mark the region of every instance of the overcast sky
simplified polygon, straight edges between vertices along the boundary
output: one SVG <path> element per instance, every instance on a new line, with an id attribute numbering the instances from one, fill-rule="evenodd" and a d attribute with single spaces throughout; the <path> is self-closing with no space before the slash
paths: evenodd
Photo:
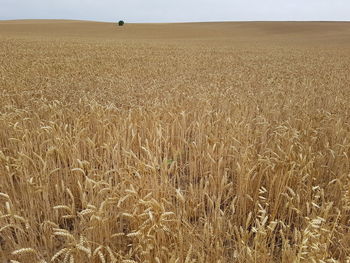
<path id="1" fill-rule="evenodd" d="M 122 19 L 128 22 L 172 22 L 195 21 L 212 21 L 279 20 L 314 20 L 321 21 L 325 20 L 344 21 L 350 21 L 350 0 L 174 0 L 172 1 L 162 0 L 51 0 L 0 0 L 0 19 L 76 19 L 106 21 L 114 21 Z"/>

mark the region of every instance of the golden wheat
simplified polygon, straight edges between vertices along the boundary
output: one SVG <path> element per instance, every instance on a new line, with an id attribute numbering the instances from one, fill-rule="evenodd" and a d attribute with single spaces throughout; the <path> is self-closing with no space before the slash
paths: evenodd
<path id="1" fill-rule="evenodd" d="M 119 29 L 103 23 L 59 22 L 48 24 L 37 22 L 0 24 L 0 262 L 100 262 L 149 263 L 260 262 L 349 262 L 350 248 L 350 104 L 350 40 L 347 36 L 348 24 L 312 23 L 220 24 L 132 25 Z"/>

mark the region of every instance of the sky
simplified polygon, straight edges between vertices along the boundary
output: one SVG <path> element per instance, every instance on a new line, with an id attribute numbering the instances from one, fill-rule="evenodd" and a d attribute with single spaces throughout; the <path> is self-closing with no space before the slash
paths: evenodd
<path id="1" fill-rule="evenodd" d="M 113 21 L 124 20 L 127 22 L 184 22 L 207 21 L 325 21 L 350 21 L 350 0 L 174 0 L 172 1 L 160 0 L 49 0 L 0 0 L 0 20 L 15 19 L 70 19 L 104 21 Z"/>

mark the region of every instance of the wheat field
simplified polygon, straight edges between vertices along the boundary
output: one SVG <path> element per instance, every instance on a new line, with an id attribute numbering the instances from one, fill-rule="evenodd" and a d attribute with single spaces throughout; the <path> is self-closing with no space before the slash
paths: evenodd
<path id="1" fill-rule="evenodd" d="M 127 263 L 244 263 L 350 262 L 350 23 L 299 22 L 152 24 L 128 24 L 121 28 L 109 23 L 28 20 L 24 21 L 0 21 L 0 262 Z"/>

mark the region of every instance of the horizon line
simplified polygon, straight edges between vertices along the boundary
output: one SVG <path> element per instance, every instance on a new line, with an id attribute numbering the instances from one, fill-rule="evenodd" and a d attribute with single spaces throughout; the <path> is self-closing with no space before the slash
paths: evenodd
<path id="1" fill-rule="evenodd" d="M 350 20 L 212 20 L 190 21 L 178 21 L 156 22 L 127 22 L 127 20 L 119 19 L 122 20 L 127 24 L 165 24 L 198 23 L 223 23 L 227 22 L 230 23 L 258 22 L 320 22 L 318 23 L 325 22 L 336 22 L 334 23 L 341 22 L 350 22 Z M 110 21 L 83 19 L 58 18 L 27 18 L 5 19 L 0 19 L 1 22 L 10 21 L 32 21 L 39 20 L 66 21 L 71 21 L 90 22 L 111 23 L 115 23 L 119 21 L 120 20 Z"/>

